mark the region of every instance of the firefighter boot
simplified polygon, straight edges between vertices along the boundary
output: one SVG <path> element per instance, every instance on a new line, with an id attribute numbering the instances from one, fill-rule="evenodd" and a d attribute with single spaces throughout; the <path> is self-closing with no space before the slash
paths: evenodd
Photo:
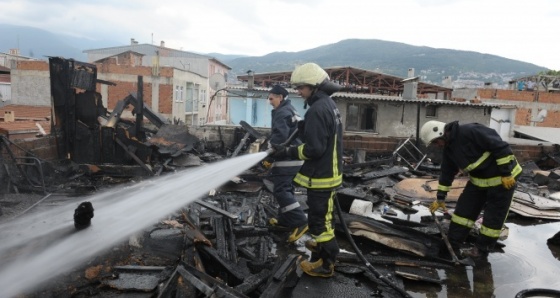
<path id="1" fill-rule="evenodd" d="M 316 242 L 316 240 L 312 240 L 306 241 L 306 247 L 312 252 L 311 261 L 304 261 L 299 265 L 305 273 L 311 276 L 326 277 L 330 277 L 334 275 L 334 264 L 337 256 L 339 252 L 339 248 L 335 238 L 325 242 Z"/>
<path id="2" fill-rule="evenodd" d="M 318 259 L 317 261 L 313 262 L 305 260 L 300 263 L 301 270 L 307 274 L 311 276 L 320 277 L 326 277 L 326 278 L 334 276 L 334 264 L 328 261 L 324 261 L 323 259 Z"/>

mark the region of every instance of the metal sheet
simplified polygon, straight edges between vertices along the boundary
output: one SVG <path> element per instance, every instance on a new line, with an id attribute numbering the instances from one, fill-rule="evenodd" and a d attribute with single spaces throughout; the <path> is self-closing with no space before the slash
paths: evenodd
<path id="1" fill-rule="evenodd" d="M 514 129 L 515 132 L 531 137 L 535 139 L 556 144 L 560 144 L 560 128 L 545 127 L 529 126 L 515 126 Z"/>

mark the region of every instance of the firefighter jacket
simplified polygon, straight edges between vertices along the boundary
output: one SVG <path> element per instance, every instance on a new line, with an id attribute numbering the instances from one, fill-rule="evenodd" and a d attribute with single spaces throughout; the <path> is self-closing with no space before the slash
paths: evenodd
<path id="1" fill-rule="evenodd" d="M 301 118 L 295 109 L 291 104 L 291 101 L 288 99 L 284 99 L 277 108 L 273 109 L 271 113 L 272 119 L 270 142 L 272 144 L 281 144 L 285 143 L 289 136 L 296 130 L 298 126 L 298 122 Z M 298 145 L 302 142 L 297 138 L 290 143 L 285 145 Z"/>
<path id="2" fill-rule="evenodd" d="M 294 180 L 297 184 L 310 189 L 332 189 L 342 184 L 342 126 L 340 113 L 335 103 L 327 92 L 318 89 L 307 101 L 310 107 L 305 115 L 305 124 L 302 138 L 303 144 L 296 147 L 290 147 L 288 153 L 291 157 L 304 160 L 304 163 Z"/>
<path id="3" fill-rule="evenodd" d="M 446 144 L 443 150 L 443 157 L 441 167 L 441 174 L 439 180 L 438 190 L 448 192 L 456 174 L 460 171 L 469 175 L 470 182 L 478 187 L 494 187 L 502 184 L 501 177 L 513 176 L 516 177 L 520 174 L 522 170 L 515 157 L 508 143 L 502 140 L 495 130 L 480 124 L 474 123 L 459 125 L 457 120 L 446 125 L 444 130 L 447 134 L 446 139 Z"/>

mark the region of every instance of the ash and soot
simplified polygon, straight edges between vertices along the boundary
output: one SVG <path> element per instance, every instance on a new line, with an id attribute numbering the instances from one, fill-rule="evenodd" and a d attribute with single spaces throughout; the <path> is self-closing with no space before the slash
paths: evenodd
<path id="1" fill-rule="evenodd" d="M 12 297 L 32 290 L 63 273 L 67 272 L 132 235 L 148 227 L 168 215 L 200 198 L 211 190 L 219 187 L 266 157 L 267 152 L 258 152 L 229 159 L 134 184 L 96 194 L 90 197 L 77 208 L 75 203 L 67 204 L 45 211 L 27 214 L 0 225 L 0 286 L 2 297 Z M 75 221 L 71 216 L 79 213 L 79 222 Z M 93 206 L 95 206 L 95 220 L 91 220 L 93 216 Z"/>

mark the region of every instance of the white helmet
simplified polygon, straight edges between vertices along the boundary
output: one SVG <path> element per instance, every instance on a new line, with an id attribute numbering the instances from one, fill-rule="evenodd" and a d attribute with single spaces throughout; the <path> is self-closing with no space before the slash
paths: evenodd
<path id="1" fill-rule="evenodd" d="M 446 124 L 447 123 L 432 120 L 425 123 L 422 127 L 420 131 L 420 138 L 426 145 L 427 146 L 428 145 L 436 139 L 444 136 L 444 128 Z"/>
<path id="2" fill-rule="evenodd" d="M 325 79 L 329 79 L 328 74 L 318 65 L 314 63 L 306 63 L 295 68 L 291 75 L 291 84 L 295 86 L 307 85 L 316 86 L 322 83 Z"/>

